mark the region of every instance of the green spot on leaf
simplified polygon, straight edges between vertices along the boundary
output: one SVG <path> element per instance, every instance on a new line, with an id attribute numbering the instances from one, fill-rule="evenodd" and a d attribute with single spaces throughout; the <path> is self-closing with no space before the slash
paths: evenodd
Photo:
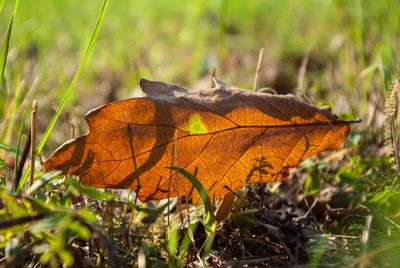
<path id="1" fill-rule="evenodd" d="M 199 114 L 192 114 L 190 117 L 189 121 L 187 126 L 183 127 L 183 129 L 191 134 L 203 134 L 208 133 L 208 130 L 201 117 Z"/>

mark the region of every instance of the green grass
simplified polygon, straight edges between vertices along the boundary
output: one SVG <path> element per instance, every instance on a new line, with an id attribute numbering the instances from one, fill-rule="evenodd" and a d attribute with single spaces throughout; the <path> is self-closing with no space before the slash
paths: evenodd
<path id="1" fill-rule="evenodd" d="M 10 38 L 12 30 L 13 23 L 18 9 L 19 1 L 20 0 L 16 1 L 15 0 L 15 5 L 13 13 L 8 27 L 6 35 L 2 44 L 2 48 L 0 52 L 0 88 L 1 88 L 3 81 L 4 74 L 7 58 L 9 48 Z M 4 4 L 3 0 L 0 4 L 0 13 L 3 8 Z"/>
<path id="2" fill-rule="evenodd" d="M 37 148 L 37 153 L 40 155 L 47 141 L 56 125 L 56 123 L 59 117 L 76 86 L 78 80 L 81 74 L 83 69 L 87 62 L 92 52 L 95 43 L 96 43 L 104 18 L 108 3 L 108 0 L 104 0 L 101 10 L 88 46 L 86 50 L 83 58 L 73 79 L 68 87 L 65 91 L 59 106 L 58 107 L 47 128 L 39 142 Z M 29 175 L 29 168 L 27 168 L 25 173 L 16 190 L 20 190 L 25 184 Z"/>
<path id="3" fill-rule="evenodd" d="M 393 79 L 399 77 L 400 33 L 399 1 L 338 0 L 278 1 L 255 0 L 250 2 L 221 0 L 216 1 L 152 0 L 83 2 L 78 0 L 62 1 L 35 0 L 31 1 L 0 1 L 0 168 L 1 190 L 0 222 L 8 222 L 9 226 L 0 230 L 0 255 L 10 257 L 26 246 L 36 253 L 31 255 L 30 264 L 72 264 L 76 251 L 67 242 L 100 247 L 92 257 L 98 266 L 117 264 L 120 260 L 109 257 L 120 248 L 127 249 L 123 261 L 136 265 L 139 252 L 144 252 L 149 263 L 156 265 L 164 258 L 177 265 L 185 263 L 185 253 L 190 251 L 199 220 L 191 222 L 183 234 L 179 233 L 179 221 L 175 220 L 168 228 L 172 239 L 163 240 L 161 234 L 165 227 L 164 204 L 155 204 L 153 208 L 124 199 L 115 194 L 84 187 L 71 178 L 64 178 L 36 170 L 36 182 L 29 188 L 26 184 L 30 169 L 26 163 L 18 194 L 11 193 L 16 167 L 27 139 L 31 101 L 37 98 L 39 105 L 38 141 L 37 153 L 44 159 L 62 143 L 70 138 L 72 128 L 78 135 L 87 132 L 83 117 L 87 111 L 104 103 L 137 95 L 140 77 L 195 87 L 209 87 L 212 70 L 216 69 L 217 77 L 231 84 L 251 90 L 259 48 L 265 47 L 259 85 L 274 87 L 279 91 L 302 92 L 317 105 L 328 105 L 345 118 L 361 118 L 363 122 L 353 127 L 353 132 L 344 146 L 349 149 L 340 160 L 324 161 L 323 156 L 303 163 L 300 173 L 304 181 L 305 194 L 316 195 L 328 185 L 355 190 L 352 200 L 354 206 L 367 208 L 373 218 L 369 240 L 362 245 L 360 238 L 366 222 L 347 217 L 335 228 L 323 230 L 326 235 L 316 240 L 310 267 L 328 264 L 350 264 L 374 267 L 400 263 L 396 255 L 400 238 L 400 191 L 399 176 L 384 151 L 384 104 Z M 213 219 L 213 207 L 210 200 L 203 200 L 205 211 L 202 216 L 209 238 L 216 229 Z M 357 237 L 356 241 L 344 239 L 334 247 L 329 239 L 340 235 Z M 185 176 L 201 191 L 195 177 L 180 170 Z M 309 61 L 304 77 L 299 77 L 301 63 Z M 123 215 L 107 216 L 112 211 L 124 211 Z M 303 80 L 304 90 L 298 91 L 298 83 Z M 342 246 L 349 242 L 354 243 L 350 250 Z M 396 115 L 397 128 L 400 124 L 400 116 Z"/>
<path id="4" fill-rule="evenodd" d="M 207 191 L 202 185 L 200 181 L 192 174 L 181 168 L 177 167 L 178 168 L 173 168 L 178 172 L 186 177 L 190 182 L 199 194 L 199 198 L 204 206 L 204 221 L 205 231 L 207 235 L 206 241 L 204 242 L 203 249 L 203 254 L 207 256 L 210 252 L 215 234 L 216 224 L 213 205 L 212 204 L 207 193 Z"/>

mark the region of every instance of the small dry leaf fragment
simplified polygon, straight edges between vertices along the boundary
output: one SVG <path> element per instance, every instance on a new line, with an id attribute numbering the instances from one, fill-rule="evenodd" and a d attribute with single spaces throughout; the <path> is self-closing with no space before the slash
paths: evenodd
<path id="1" fill-rule="evenodd" d="M 121 188 L 131 188 L 136 190 L 141 201 L 154 200 L 166 198 L 169 191 L 171 197 L 195 194 L 189 181 L 165 167 L 178 166 L 195 175 L 206 189 L 211 197 L 224 195 L 230 190 L 237 190 L 246 182 L 258 182 L 265 183 L 279 180 L 286 177 L 290 168 L 296 166 L 305 159 L 322 151 L 337 149 L 344 141 L 349 133 L 349 125 L 353 122 L 341 120 L 328 109 L 320 109 L 306 103 L 291 95 L 273 95 L 260 92 L 252 92 L 226 86 L 204 90 L 190 90 L 177 86 L 142 79 L 141 86 L 147 97 L 129 99 L 108 104 L 88 112 L 85 117 L 89 126 L 89 134 L 67 142 L 60 147 L 44 164 L 45 171 L 60 170 L 65 174 L 78 175 L 82 184 L 94 187 Z"/>
<path id="2" fill-rule="evenodd" d="M 232 192 L 227 192 L 223 197 L 221 202 L 215 212 L 215 219 L 218 221 L 222 221 L 226 219 L 229 215 L 234 205 L 235 199 L 236 197 L 234 193 Z"/>

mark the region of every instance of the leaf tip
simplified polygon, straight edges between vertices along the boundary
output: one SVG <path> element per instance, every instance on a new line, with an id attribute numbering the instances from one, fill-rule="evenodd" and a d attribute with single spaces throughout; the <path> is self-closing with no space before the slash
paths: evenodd
<path id="1" fill-rule="evenodd" d="M 143 89 L 147 87 L 152 81 L 142 78 L 140 80 L 140 87 Z"/>

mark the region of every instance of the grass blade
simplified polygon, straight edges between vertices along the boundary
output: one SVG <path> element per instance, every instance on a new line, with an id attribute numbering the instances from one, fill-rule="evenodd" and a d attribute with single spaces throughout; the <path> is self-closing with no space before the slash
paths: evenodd
<path id="1" fill-rule="evenodd" d="M 5 0 L 1 0 L 0 3 L 0 15 L 2 11 L 4 6 Z"/>
<path id="2" fill-rule="evenodd" d="M 14 152 L 16 151 L 16 147 L 14 147 L 10 145 L 0 142 L 0 150 L 2 150 L 10 152 Z"/>
<path id="3" fill-rule="evenodd" d="M 15 18 L 19 3 L 19 0 L 16 0 L 14 9 L 13 14 L 10 21 L 5 38 L 4 39 L 0 54 L 0 89 L 3 82 L 4 73 L 8 54 L 9 46 L 13 23 Z M 4 1 L 3 0 L 0 4 L 0 13 L 4 5 Z"/>
<path id="4" fill-rule="evenodd" d="M 72 92 L 73 92 L 76 86 L 78 80 L 90 56 L 93 49 L 94 45 L 97 40 L 105 15 L 108 3 L 108 0 L 104 0 L 100 13 L 98 18 L 93 32 L 88 46 L 86 50 L 83 58 L 74 77 L 69 86 L 66 90 L 64 94 L 60 104 L 55 114 L 51 120 L 46 130 L 38 144 L 36 154 L 40 155 L 47 140 L 50 136 L 61 113 Z M 29 166 L 28 166 L 20 183 L 17 189 L 18 191 L 22 189 L 26 182 L 29 175 Z"/>
<path id="5" fill-rule="evenodd" d="M 179 267 L 183 267 L 184 261 L 189 248 L 192 242 L 193 236 L 194 232 L 195 233 L 198 223 L 198 221 L 197 221 L 192 224 L 189 224 L 189 225 L 186 232 L 185 233 L 184 238 L 183 238 L 180 246 L 179 253 L 177 261 L 177 266 Z"/>
<path id="6" fill-rule="evenodd" d="M 174 222 L 168 226 L 167 233 L 167 239 L 168 259 L 168 266 L 171 267 L 176 267 L 176 256 L 179 244 L 179 230 L 177 224 Z"/>
<path id="7" fill-rule="evenodd" d="M 203 249 L 203 254 L 206 255 L 210 252 L 214 237 L 216 227 L 216 223 L 214 213 L 214 209 L 210 200 L 208 194 L 206 190 L 202 185 L 200 181 L 193 175 L 184 169 L 177 167 L 170 167 L 185 176 L 188 179 L 198 192 L 203 203 L 205 208 L 204 221 L 205 230 L 207 235 L 206 241 L 204 242 Z"/>
<path id="8" fill-rule="evenodd" d="M 96 189 L 95 188 L 87 187 L 84 186 L 77 181 L 73 179 L 67 179 L 66 182 L 66 184 L 74 188 L 80 192 L 81 193 L 83 193 L 96 200 L 110 201 L 111 200 L 114 198 L 113 194 L 108 192 L 103 192 Z"/>
<path id="9" fill-rule="evenodd" d="M 41 178 L 37 179 L 32 185 L 25 193 L 28 195 L 30 195 L 36 192 L 37 191 L 52 180 L 56 178 L 60 173 L 60 171 L 54 171 L 56 172 L 52 172 L 44 174 Z"/>
<path id="10" fill-rule="evenodd" d="M 5 67 L 7 59 L 9 44 L 12 28 L 14 17 L 14 15 L 13 15 L 10 22 L 6 35 L 5 39 L 4 39 L 0 55 L 0 79 L 1 83 L 2 83 L 4 75 Z"/>
<path id="11" fill-rule="evenodd" d="M 97 40 L 104 18 L 108 3 L 108 0 L 104 0 L 102 8 L 95 27 L 92 36 L 81 63 L 79 66 L 77 71 L 74 77 L 69 86 L 66 90 L 62 99 L 61 103 L 51 121 L 37 147 L 37 153 L 40 154 L 48 138 L 49 138 L 62 111 L 71 94 L 75 88 L 78 80 L 89 57 L 93 49 L 94 45 Z"/>

